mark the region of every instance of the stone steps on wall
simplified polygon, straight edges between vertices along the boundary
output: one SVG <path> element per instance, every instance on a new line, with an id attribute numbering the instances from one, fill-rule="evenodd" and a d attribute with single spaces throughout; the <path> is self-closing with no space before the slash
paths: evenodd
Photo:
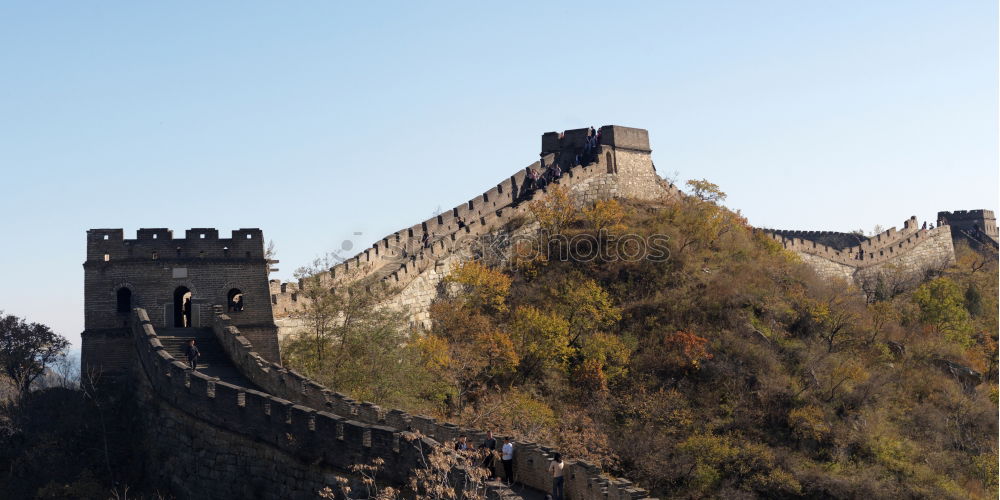
<path id="1" fill-rule="evenodd" d="M 410 259 L 407 257 L 400 257 L 388 261 L 370 274 L 367 278 L 375 282 L 380 281 L 400 269 L 403 264 Z"/>
<path id="2" fill-rule="evenodd" d="M 225 382 L 253 389 L 258 388 L 245 378 L 233 364 L 216 338 L 211 328 L 162 328 L 157 330 L 157 337 L 164 349 L 176 359 L 187 365 L 187 358 L 184 351 L 188 341 L 194 339 L 201 355 L 198 361 L 198 371 L 209 376 L 216 377 Z"/>
<path id="3" fill-rule="evenodd" d="M 400 256 L 389 260 L 368 274 L 364 279 L 374 282 L 379 282 L 388 278 L 401 269 L 406 264 L 412 260 L 411 257 L 405 257 Z M 520 198 L 496 208 L 502 210 L 513 208 L 523 203 L 531 202 L 536 196 L 547 194 L 546 189 L 540 188 L 527 194 L 524 198 Z M 450 240 L 454 241 L 463 239 L 463 230 L 457 230 L 451 232 L 437 235 L 437 239 L 431 241 L 433 243 L 442 240 Z M 430 248 L 423 248 L 413 254 L 413 256 L 426 255 L 432 255 Z M 546 188 L 550 186 L 559 184 L 559 179 L 550 183 Z M 475 224 L 480 224 L 474 220 L 470 225 Z M 450 246 L 454 246 L 453 242 Z"/>

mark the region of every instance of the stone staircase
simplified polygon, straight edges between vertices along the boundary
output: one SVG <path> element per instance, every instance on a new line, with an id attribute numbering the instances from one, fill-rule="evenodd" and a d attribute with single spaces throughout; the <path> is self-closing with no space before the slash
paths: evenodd
<path id="1" fill-rule="evenodd" d="M 219 343 L 211 328 L 158 328 L 157 332 L 158 338 L 165 350 L 175 358 L 183 363 L 187 364 L 187 357 L 185 353 L 185 348 L 188 340 L 194 339 L 201 355 L 198 361 L 198 371 L 208 376 L 216 377 L 225 382 L 256 390 L 259 389 L 242 375 L 232 363 Z"/>
<path id="2" fill-rule="evenodd" d="M 388 277 L 394 272 L 398 271 L 403 264 L 410 260 L 409 257 L 396 256 L 390 259 L 384 264 L 370 273 L 365 279 L 366 279 L 372 282 L 378 282 Z"/>
<path id="3" fill-rule="evenodd" d="M 961 229 L 957 231 L 970 242 L 984 250 L 996 254 L 1000 248 L 1000 244 L 985 233 Z"/>

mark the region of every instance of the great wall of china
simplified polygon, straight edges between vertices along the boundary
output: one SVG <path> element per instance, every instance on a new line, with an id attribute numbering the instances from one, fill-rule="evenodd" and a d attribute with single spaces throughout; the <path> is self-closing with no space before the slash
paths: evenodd
<path id="1" fill-rule="evenodd" d="M 767 232 L 786 249 L 795 252 L 821 276 L 829 278 L 841 278 L 848 282 L 854 282 L 865 274 L 886 269 L 891 266 L 896 270 L 906 273 L 918 273 L 930 267 L 942 267 L 954 261 L 954 250 L 949 226 L 941 226 L 931 229 L 921 229 L 915 216 L 905 221 L 901 231 L 894 227 L 869 238 L 862 237 L 849 233 L 840 233 L 821 231 L 799 231 L 775 230 Z M 855 244 L 842 244 L 855 239 Z"/>
<path id="2" fill-rule="evenodd" d="M 427 309 L 437 294 L 437 286 L 455 263 L 468 256 L 468 246 L 481 236 L 501 230 L 510 222 L 531 215 L 525 203 L 518 203 L 525 181 L 527 169 L 522 169 L 486 192 L 437 216 L 387 235 L 369 248 L 318 276 L 324 286 L 342 286 L 366 279 L 380 279 L 401 290 L 391 304 L 410 311 L 412 323 L 424 326 L 428 321 Z M 527 167 L 539 171 L 555 163 L 559 163 L 564 173 L 559 182 L 577 203 L 584 204 L 617 197 L 648 200 L 681 195 L 681 191 L 658 176 L 654 169 L 646 130 L 615 126 L 601 127 L 602 144 L 597 149 L 594 162 L 587 165 L 574 164 L 577 155 L 584 147 L 589 129 L 568 130 L 561 134 L 550 132 L 542 136 L 542 158 Z M 271 300 L 277 322 L 283 333 L 300 327 L 293 315 L 305 304 L 300 290 L 305 284 L 271 281 Z M 460 217 L 469 224 L 459 229 L 457 221 Z M 546 192 L 538 191 L 533 196 L 544 197 Z M 429 246 L 422 243 L 428 234 Z"/>
<path id="3" fill-rule="evenodd" d="M 253 498 L 315 498 L 319 488 L 336 486 L 336 477 L 352 465 L 379 458 L 387 463 L 382 478 L 390 484 L 405 484 L 411 470 L 423 466 L 423 455 L 432 445 L 452 439 L 462 432 L 477 442 L 485 433 L 398 410 L 386 410 L 332 391 L 282 366 L 277 341 L 279 328 L 295 328 L 295 315 L 305 305 L 300 283 L 268 282 L 262 234 L 258 229 L 234 230 L 231 238 L 221 240 L 216 229 L 191 229 L 179 240 L 167 229 L 140 229 L 135 240 L 124 239 L 121 229 L 88 230 L 85 270 L 85 321 L 82 361 L 85 372 L 104 372 L 110 380 L 128 380 L 142 406 L 143 454 L 154 483 L 186 498 L 214 498 L 237 495 Z M 390 235 L 319 276 L 323 286 L 345 286 L 366 280 L 387 282 L 398 290 L 389 305 L 408 309 L 415 325 L 427 325 L 427 306 L 438 296 L 438 284 L 454 265 L 472 256 L 468 249 L 477 238 L 500 231 L 511 221 L 529 216 L 524 204 L 517 203 L 526 177 L 523 170 L 488 191 L 447 212 Z M 565 172 L 559 182 L 579 204 L 615 197 L 667 200 L 685 195 L 655 175 L 646 130 L 603 126 L 595 161 L 585 166 L 572 164 L 588 135 L 586 128 L 542 135 L 542 158 L 533 168 L 559 163 Z M 768 231 L 774 239 L 824 276 L 856 279 L 860 273 L 890 265 L 915 270 L 954 259 L 950 226 L 922 230 L 911 217 L 900 231 L 893 228 L 869 239 L 846 233 L 799 231 Z M 567 462 L 566 497 L 573 499 L 640 499 L 649 494 L 626 479 L 610 478 L 594 465 L 570 458 Z M 545 470 L 554 448 L 522 441 L 515 452 L 515 477 L 527 488 L 517 491 L 495 484 L 489 489 L 490 498 L 533 498 L 549 487 Z M 194 372 L 180 358 L 178 340 L 191 337 L 217 353 L 207 366 Z M 956 212 L 958 218 L 978 218 L 986 232 L 997 231 L 992 211 Z M 223 313 L 235 293 L 243 297 L 244 308 Z M 530 195 L 541 200 L 548 194 L 538 190 Z M 458 216 L 469 222 L 459 229 Z"/>

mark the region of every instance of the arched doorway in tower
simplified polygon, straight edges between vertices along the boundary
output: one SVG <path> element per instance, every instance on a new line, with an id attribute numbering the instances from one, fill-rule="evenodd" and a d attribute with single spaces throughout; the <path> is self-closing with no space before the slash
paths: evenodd
<path id="1" fill-rule="evenodd" d="M 192 292 L 186 287 L 181 286 L 175 289 L 173 298 L 174 310 L 174 327 L 179 328 L 183 327 L 187 328 L 192 326 Z"/>
<path id="2" fill-rule="evenodd" d="M 244 298 L 243 293 L 240 289 L 232 288 L 227 294 L 227 312 L 241 312 L 244 308 Z"/>
<path id="3" fill-rule="evenodd" d="M 118 313 L 125 314 L 130 313 L 132 306 L 132 293 L 130 289 L 122 286 L 116 293 L 116 300 L 117 304 L 116 309 Z"/>

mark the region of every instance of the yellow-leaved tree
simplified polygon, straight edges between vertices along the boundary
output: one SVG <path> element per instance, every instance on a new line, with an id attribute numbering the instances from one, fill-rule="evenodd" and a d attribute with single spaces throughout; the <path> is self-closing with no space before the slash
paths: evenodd
<path id="1" fill-rule="evenodd" d="M 561 234 L 577 219 L 577 212 L 570 197 L 568 189 L 558 185 L 551 185 L 547 190 L 547 196 L 530 202 L 529 209 L 538 221 L 543 231 L 547 232 L 549 236 Z"/>
<path id="2" fill-rule="evenodd" d="M 514 311 L 511 336 L 514 341 L 514 345 L 521 358 L 520 371 L 525 378 L 530 378 L 542 371 L 550 369 L 565 370 L 567 361 L 572 352 L 569 342 L 569 322 L 556 313 L 544 311 L 532 306 L 520 306 Z"/>
<path id="3" fill-rule="evenodd" d="M 510 277 L 499 271 L 488 267 L 477 261 L 468 261 L 458 266 L 445 278 L 445 282 L 457 284 L 463 287 L 462 296 L 466 305 L 472 309 L 489 314 L 507 312 L 506 300 L 511 286 L 512 281 Z"/>

